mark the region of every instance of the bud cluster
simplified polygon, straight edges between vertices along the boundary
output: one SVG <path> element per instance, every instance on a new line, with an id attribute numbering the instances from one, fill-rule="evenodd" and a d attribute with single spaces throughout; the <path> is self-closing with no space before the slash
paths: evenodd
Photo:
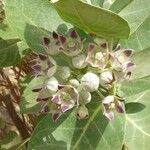
<path id="1" fill-rule="evenodd" d="M 130 68 L 135 65 L 129 60 L 133 53 L 133 49 L 121 49 L 120 45 L 115 46 L 111 51 L 108 47 L 109 47 L 108 42 L 94 42 L 94 39 L 89 36 L 82 37 L 72 28 L 65 36 L 54 32 L 49 36 L 44 36 L 42 40 L 43 45 L 48 55 L 38 54 L 37 53 L 37 57 L 33 60 L 30 63 L 36 77 L 40 77 L 44 78 L 43 84 L 33 87 L 33 92 L 39 92 L 38 96 L 37 101 L 41 102 L 42 108 L 41 112 L 50 112 L 54 121 L 55 121 L 64 113 L 74 107 L 76 107 L 76 114 L 78 119 L 84 119 L 88 117 L 89 113 L 86 104 L 90 103 L 92 98 L 92 92 L 97 91 L 101 88 L 107 90 L 109 94 L 111 90 L 121 81 L 129 79 L 131 75 Z M 106 95 L 102 102 L 104 114 L 107 118 L 111 120 L 114 115 L 114 111 L 121 113 L 125 112 L 124 111 L 124 100 L 117 96 L 114 92 L 113 95 Z M 62 56 L 58 53 L 62 53 L 69 59 L 70 64 L 66 66 L 60 66 L 55 59 L 57 55 Z"/>

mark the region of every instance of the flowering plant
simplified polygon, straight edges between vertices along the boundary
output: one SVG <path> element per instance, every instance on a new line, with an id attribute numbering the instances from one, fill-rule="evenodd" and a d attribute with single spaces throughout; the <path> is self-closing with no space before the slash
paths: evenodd
<path id="1" fill-rule="evenodd" d="M 80 150 L 84 149 L 95 150 L 105 150 L 109 149 L 114 150 L 123 150 L 127 149 L 138 150 L 145 150 L 149 148 L 150 132 L 149 128 L 150 112 L 149 106 L 150 86 L 149 79 L 150 72 L 149 65 L 150 61 L 149 28 L 149 0 L 121 0 L 53 0 L 49 1 L 45 0 L 28 0 L 24 1 L 18 0 L 0 0 L 0 68 L 0 77 L 1 85 L 6 87 L 0 94 L 1 99 L 0 106 L 7 111 L 12 120 L 7 126 L 10 132 L 3 132 L 6 128 L 4 124 L 8 120 L 0 114 L 0 140 L 1 140 L 1 134 L 4 133 L 9 136 L 14 128 L 9 128 L 10 123 L 15 125 L 17 131 L 15 137 L 21 137 L 17 143 L 15 149 L 19 149 L 23 147 L 29 150 L 47 150 L 51 149 L 58 150 L 62 149 L 67 150 Z M 9 81 L 12 75 L 8 75 L 3 71 L 10 65 L 15 75 L 14 84 Z M 8 149 L 10 144 L 6 144 L 6 140 L 1 141 L 0 148 L 4 149 Z"/>

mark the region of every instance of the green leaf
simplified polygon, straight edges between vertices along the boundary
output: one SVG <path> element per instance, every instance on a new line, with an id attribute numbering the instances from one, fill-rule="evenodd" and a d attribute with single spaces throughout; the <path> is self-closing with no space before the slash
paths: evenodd
<path id="1" fill-rule="evenodd" d="M 39 93 L 38 92 L 34 93 L 36 92 L 32 92 L 33 87 L 37 86 L 38 83 L 38 85 L 43 84 L 44 80 L 44 78 L 42 77 L 35 78 L 37 77 L 33 78 L 35 79 L 27 78 L 24 82 L 24 86 L 26 86 L 26 88 L 25 88 L 21 97 L 20 104 L 20 109 L 21 113 L 34 113 L 39 112 L 39 111 L 41 108 L 41 104 L 36 101 Z"/>
<path id="2" fill-rule="evenodd" d="M 108 149 L 115 150 L 120 150 L 122 146 L 123 135 L 124 125 L 124 116 L 123 118 L 118 115 L 117 114 L 115 118 L 116 119 L 111 122 L 109 122 L 103 114 L 101 110 L 101 101 L 100 103 L 99 98 L 97 95 L 93 96 L 93 103 L 90 104 L 88 108 L 89 108 L 90 117 L 86 120 L 77 120 L 75 116 L 75 112 L 73 111 L 70 113 L 65 113 L 57 122 L 53 122 L 51 119 L 50 115 L 47 115 L 39 124 L 36 128 L 31 137 L 31 139 L 28 146 L 28 150 L 34 150 L 32 149 L 39 150 L 43 149 L 46 150 L 54 149 L 57 150 L 81 150 L 85 149 L 89 150 L 94 149 L 92 150 L 99 149 L 104 150 Z"/>
<path id="3" fill-rule="evenodd" d="M 125 132 L 124 143 L 128 146 L 129 150 L 145 150 L 150 147 L 150 128 L 149 124 L 150 120 L 150 103 L 149 99 L 150 95 L 150 77 L 146 77 L 148 78 L 138 79 L 140 80 L 135 80 L 123 83 L 120 88 L 118 92 L 119 95 L 125 97 L 127 103 L 132 102 L 136 103 L 140 103 L 146 107 L 143 110 L 139 111 L 136 113 L 126 114 Z"/>
<path id="4" fill-rule="evenodd" d="M 143 23 L 150 15 L 150 9 L 149 0 L 135 0 L 131 3 L 120 12 L 119 15 L 126 19 L 128 22 L 131 29 L 131 34 L 133 34 Z"/>
<path id="5" fill-rule="evenodd" d="M 42 41 L 42 37 L 51 33 L 49 32 L 56 31 L 61 26 L 63 25 L 69 28 L 72 27 L 72 26 L 64 22 L 59 16 L 53 7 L 51 3 L 47 0 L 24 0 L 26 1 L 20 0 L 8 0 L 10 1 L 6 1 L 6 11 L 7 19 L 9 23 L 18 36 L 24 41 L 28 44 L 31 49 L 40 52 L 45 53 L 45 51 L 41 43 Z"/>
<path id="6" fill-rule="evenodd" d="M 142 77 L 150 76 L 150 46 L 149 48 L 142 51 L 138 52 L 134 54 L 132 59 L 133 61 L 136 65 L 131 71 L 132 71 L 132 74 L 131 79 L 144 78 Z"/>
<path id="7" fill-rule="evenodd" d="M 122 45 L 123 45 L 128 48 L 129 48 L 129 47 L 134 49 L 136 51 L 140 51 L 144 49 L 146 49 L 150 47 L 150 41 L 149 43 L 150 39 L 150 15 L 137 29 L 129 38 L 130 39 L 122 41 Z"/>
<path id="8" fill-rule="evenodd" d="M 87 3 L 90 4 L 97 6 L 103 7 L 103 4 L 105 0 L 82 0 L 82 1 Z"/>
<path id="9" fill-rule="evenodd" d="M 100 36 L 105 37 L 124 38 L 128 38 L 128 37 L 130 30 L 127 22 L 123 19 L 114 13 L 110 11 L 106 10 L 102 8 L 93 6 L 78 0 L 60 0 L 57 2 L 53 3 L 56 9 L 59 14 L 65 21 L 69 22 L 83 30 L 87 31 L 88 32 L 93 33 Z"/>
<path id="10" fill-rule="evenodd" d="M 18 37 L 17 36 L 9 25 L 5 19 L 4 23 L 0 23 L 0 38 L 2 38 L 6 40 L 11 39 L 18 39 Z"/>
<path id="11" fill-rule="evenodd" d="M 113 11 L 114 12 L 118 13 L 122 10 L 134 0 L 117 0 L 110 6 L 109 10 Z"/>
<path id="12" fill-rule="evenodd" d="M 19 41 L 18 39 L 6 40 L 4 40 L 0 38 L 0 67 L 5 67 L 10 66 L 15 64 L 20 60 L 19 49 L 17 43 L 18 45 Z"/>

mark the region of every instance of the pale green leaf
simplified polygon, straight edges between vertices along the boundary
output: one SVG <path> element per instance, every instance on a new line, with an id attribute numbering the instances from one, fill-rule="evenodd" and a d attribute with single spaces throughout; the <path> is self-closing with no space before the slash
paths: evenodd
<path id="1" fill-rule="evenodd" d="M 138 52 L 134 54 L 132 60 L 136 65 L 131 71 L 132 71 L 132 74 L 131 79 L 133 79 L 142 78 L 146 76 L 150 76 L 150 48 L 146 49 L 142 51 Z"/>
<path id="2" fill-rule="evenodd" d="M 126 98 L 126 102 L 127 104 L 131 102 L 134 103 L 140 103 L 146 107 L 140 111 L 139 111 L 136 113 L 126 114 L 125 132 L 124 143 L 128 146 L 129 150 L 145 150 L 149 149 L 150 145 L 150 128 L 149 124 L 150 120 L 150 103 L 149 99 L 150 95 L 150 77 L 131 81 L 123 83 L 121 86 L 118 92 L 119 95 L 124 97 Z"/>
<path id="3" fill-rule="evenodd" d="M 27 45 L 23 42 L 18 39 L 16 39 L 4 40 L 0 38 L 0 67 L 5 67 L 17 64 L 18 62 L 19 64 L 20 59 L 25 56 L 27 51 L 29 51 L 29 49 Z"/>
<path id="4" fill-rule="evenodd" d="M 53 4 L 61 17 L 66 21 L 71 23 L 76 26 L 88 32 L 93 33 L 100 36 L 105 37 L 124 38 L 128 38 L 129 33 L 130 31 L 128 25 L 128 23 L 120 17 L 114 13 L 110 11 L 106 10 L 102 8 L 93 6 L 78 0 L 60 0 L 60 1 L 53 3 Z"/>
<path id="5" fill-rule="evenodd" d="M 21 39 L 27 43 L 31 49 L 36 51 L 45 53 L 45 51 L 41 43 L 42 43 L 42 37 L 46 35 L 49 35 L 52 31 L 56 31 L 59 27 L 63 25 L 69 27 L 70 29 L 71 25 L 70 26 L 67 24 L 64 25 L 65 22 L 61 19 L 53 7 L 51 3 L 47 0 L 8 0 L 10 1 L 6 1 L 6 11 L 7 19 L 9 23 L 13 29 Z"/>
<path id="6" fill-rule="evenodd" d="M 117 0 L 110 6 L 109 10 L 113 11 L 114 12 L 118 13 L 122 10 L 134 0 Z"/>

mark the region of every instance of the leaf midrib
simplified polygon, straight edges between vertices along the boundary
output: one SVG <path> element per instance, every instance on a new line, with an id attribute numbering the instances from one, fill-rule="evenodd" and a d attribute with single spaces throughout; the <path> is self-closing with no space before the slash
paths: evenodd
<path id="1" fill-rule="evenodd" d="M 79 144 L 82 139 L 82 138 L 87 130 L 91 123 L 97 115 L 101 109 L 102 105 L 99 105 L 98 107 L 89 119 L 86 125 L 83 130 L 83 131 L 80 136 L 79 136 L 77 141 L 73 147 L 73 150 L 76 150 L 76 148 Z"/>

